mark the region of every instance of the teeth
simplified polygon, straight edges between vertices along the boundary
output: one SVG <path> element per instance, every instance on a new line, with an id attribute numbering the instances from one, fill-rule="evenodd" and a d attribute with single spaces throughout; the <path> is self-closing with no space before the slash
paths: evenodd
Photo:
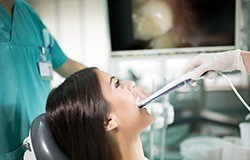
<path id="1" fill-rule="evenodd" d="M 135 8 L 133 12 L 133 23 L 135 39 L 142 40 L 149 40 L 152 38 L 162 35 L 166 33 L 172 28 L 173 24 L 173 14 L 171 9 L 169 5 L 163 1 L 151 0 L 148 1 L 144 3 L 139 7 Z"/>
<path id="2" fill-rule="evenodd" d="M 137 97 L 136 102 L 137 105 L 140 105 L 141 101 L 140 102 L 140 97 Z"/>
<path id="3" fill-rule="evenodd" d="M 140 102 L 140 97 L 137 97 L 136 102 L 136 103 Z"/>

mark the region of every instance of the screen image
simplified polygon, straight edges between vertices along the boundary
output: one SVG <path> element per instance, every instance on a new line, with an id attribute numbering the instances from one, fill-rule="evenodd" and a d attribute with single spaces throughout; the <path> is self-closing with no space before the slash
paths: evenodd
<path id="1" fill-rule="evenodd" d="M 137 51 L 146 50 L 150 51 L 158 49 L 169 49 L 198 48 L 207 47 L 234 47 L 236 38 L 236 0 L 221 0 L 217 1 L 205 0 L 125 0 L 127 1 L 119 0 L 108 0 L 109 27 L 112 51 Z"/>

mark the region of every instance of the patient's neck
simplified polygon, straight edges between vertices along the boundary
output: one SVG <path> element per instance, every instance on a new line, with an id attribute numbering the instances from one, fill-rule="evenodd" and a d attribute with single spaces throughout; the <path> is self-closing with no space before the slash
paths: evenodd
<path id="1" fill-rule="evenodd" d="M 112 135 L 111 142 L 113 150 L 116 155 L 117 159 L 122 160 L 144 160 L 144 154 L 140 137 L 140 135 L 137 135 L 133 137 L 122 134 L 118 134 L 116 135 Z"/>

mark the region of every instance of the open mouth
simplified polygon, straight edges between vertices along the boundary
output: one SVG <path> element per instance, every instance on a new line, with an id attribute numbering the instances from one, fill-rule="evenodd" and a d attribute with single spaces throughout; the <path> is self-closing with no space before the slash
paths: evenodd
<path id="1" fill-rule="evenodd" d="M 138 103 L 142 100 L 141 99 L 137 94 L 138 93 L 136 93 L 132 91 L 133 92 L 131 92 L 135 100 L 135 103 L 138 104 L 140 104 Z"/>

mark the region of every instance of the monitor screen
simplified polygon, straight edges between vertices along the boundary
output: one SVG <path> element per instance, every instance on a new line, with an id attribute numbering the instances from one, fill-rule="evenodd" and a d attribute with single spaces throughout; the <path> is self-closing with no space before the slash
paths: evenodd
<path id="1" fill-rule="evenodd" d="M 110 35 L 112 56 L 151 55 L 177 54 L 223 50 L 233 49 L 237 47 L 238 32 L 237 21 L 238 17 L 237 12 L 237 0 L 221 0 L 217 1 L 205 0 L 108 0 L 108 9 L 109 31 Z"/>

